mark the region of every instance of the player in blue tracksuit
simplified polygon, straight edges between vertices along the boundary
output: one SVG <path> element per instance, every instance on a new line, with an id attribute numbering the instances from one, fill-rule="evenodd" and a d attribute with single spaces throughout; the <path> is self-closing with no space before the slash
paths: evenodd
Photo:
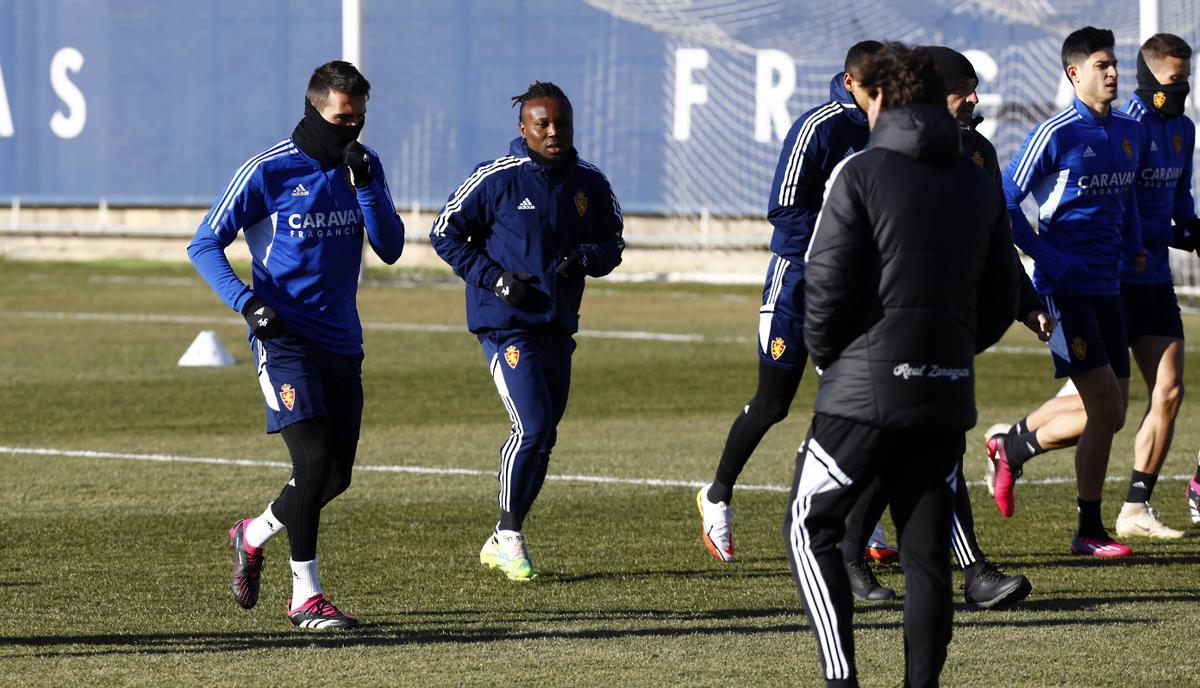
<path id="1" fill-rule="evenodd" d="M 869 135 L 865 110 L 866 97 L 857 76 L 867 58 L 882 48 L 878 41 L 863 41 L 848 49 L 843 70 L 830 81 L 830 100 L 800 115 L 784 138 L 768 202 L 768 218 L 773 228 L 770 246 L 772 254 L 765 279 L 758 334 L 758 384 L 754 396 L 733 421 L 712 482 L 699 490 L 695 499 L 701 515 L 702 539 L 709 552 L 720 561 L 734 561 L 733 538 L 729 522 L 729 508 L 735 483 L 753 452 L 769 428 L 785 418 L 800 383 L 808 357 L 803 338 L 804 310 L 804 258 L 820 208 L 828 176 L 844 158 L 866 147 Z"/>
<path id="2" fill-rule="evenodd" d="M 201 224 L 187 250 L 194 266 L 226 305 L 246 317 L 258 378 L 266 402 L 267 432 L 281 434 L 292 456 L 292 478 L 260 517 L 241 520 L 229 531 L 235 557 L 230 586 L 237 604 L 248 609 L 257 603 L 264 545 L 277 532 L 286 529 L 290 545 L 293 587 L 287 615 L 293 624 L 307 629 L 356 626 L 355 617 L 340 612 L 325 598 L 317 576 L 316 544 L 321 508 L 350 485 L 363 405 L 361 378 L 362 331 L 355 303 L 364 237 L 383 261 L 394 264 L 403 250 L 404 229 L 392 203 L 377 154 L 356 142 L 363 127 L 370 84 L 352 64 L 336 60 L 317 68 L 310 79 L 305 100 L 305 115 L 291 136 L 242 164 Z M 252 256 L 252 287 L 245 284 L 233 271 L 223 251 L 243 231 Z"/>
<path id="3" fill-rule="evenodd" d="M 1017 245 L 1035 260 L 1034 285 L 1059 324 L 1049 341 L 1056 377 L 1070 377 L 1079 391 L 1087 413 L 1087 422 L 1076 448 L 1078 528 L 1070 546 L 1072 553 L 1113 558 L 1129 554 L 1131 549 L 1109 537 L 1100 517 L 1100 499 L 1113 436 L 1123 423 L 1128 396 L 1129 365 L 1124 321 L 1121 310 L 1119 269 L 1123 262 L 1142 273 L 1147 258 L 1143 248 L 1135 188 L 1142 153 L 1148 146 L 1144 129 L 1135 119 L 1110 107 L 1117 94 L 1117 72 L 1112 31 L 1087 27 L 1069 34 L 1062 47 L 1062 65 L 1077 94 L 1071 106 L 1036 127 L 1004 172 L 1004 189 Z M 1026 434 L 998 436 L 987 444 L 994 471 L 994 497 L 1003 515 L 1013 515 L 1013 483 L 1036 446 L 1036 438 Z M 1038 203 L 1039 228 L 1034 232 L 1019 205 L 1031 193 Z"/>
<path id="4" fill-rule="evenodd" d="M 501 570 L 510 580 L 525 581 L 535 576 L 523 532 L 523 523 L 544 481 L 559 422 L 565 410 L 570 386 L 571 362 L 585 278 L 608 275 L 621 262 L 623 218 L 608 181 L 597 167 L 579 159 L 573 145 L 573 111 L 567 96 L 553 83 L 536 82 L 512 101 L 519 106 L 519 137 L 511 143 L 509 155 L 480 165 L 452 195 L 436 219 L 430 237 L 434 249 L 466 283 L 467 327 L 481 342 L 489 369 L 511 422 L 511 434 L 502 447 L 499 474 L 499 521 L 480 552 L 481 563 Z"/>
<path id="5" fill-rule="evenodd" d="M 1120 270 L 1121 300 L 1130 349 L 1147 386 L 1149 402 L 1134 443 L 1134 464 L 1126 499 L 1115 525 L 1118 535 L 1172 539 L 1182 537 L 1184 532 L 1165 526 L 1149 503 L 1161 467 L 1170 447 L 1175 421 L 1183 394 L 1183 328 L 1169 264 L 1169 246 L 1190 250 L 1196 246 L 1191 234 L 1198 230 L 1191 185 L 1195 125 L 1182 111 L 1189 87 L 1191 47 L 1176 35 L 1158 34 L 1145 41 L 1137 57 L 1138 89 L 1122 109 L 1140 123 L 1149 137 L 1137 176 L 1136 192 L 1143 241 L 1148 255 L 1145 270 L 1139 272 L 1126 261 Z M 1077 394 L 1053 399 L 1019 422 L 1012 434 L 1034 433 L 1038 453 L 1075 444 L 1087 419 Z"/>

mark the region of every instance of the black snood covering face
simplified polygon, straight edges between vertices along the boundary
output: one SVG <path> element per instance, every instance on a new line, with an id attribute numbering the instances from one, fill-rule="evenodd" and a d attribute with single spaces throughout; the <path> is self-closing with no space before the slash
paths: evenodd
<path id="1" fill-rule="evenodd" d="M 1144 102 L 1148 106 L 1165 118 L 1170 119 L 1183 114 L 1185 100 L 1190 90 L 1189 84 L 1185 81 L 1164 85 L 1159 83 L 1146 63 L 1143 56 L 1139 50 L 1137 57 L 1137 79 L 1138 87 L 1135 92 Z"/>
<path id="2" fill-rule="evenodd" d="M 298 147 L 305 153 L 325 166 L 337 166 L 343 163 L 343 150 L 347 144 L 357 139 L 365 123 L 352 126 L 339 125 L 326 121 L 315 107 L 305 98 L 304 117 L 297 125 L 293 132 L 292 137 Z"/>

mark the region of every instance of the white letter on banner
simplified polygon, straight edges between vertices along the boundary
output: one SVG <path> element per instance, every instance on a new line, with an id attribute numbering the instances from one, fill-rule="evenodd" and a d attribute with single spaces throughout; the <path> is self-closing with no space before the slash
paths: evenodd
<path id="1" fill-rule="evenodd" d="M 701 48 L 679 48 L 675 54 L 675 91 L 673 137 L 678 141 L 684 141 L 690 139 L 691 106 L 707 103 L 708 98 L 707 85 L 695 83 L 692 79 L 693 71 L 708 68 L 708 50 Z"/>
<path id="2" fill-rule="evenodd" d="M 0 70 L 0 137 L 12 137 L 14 134 L 14 127 L 10 108 L 5 87 L 2 70 Z"/>
<path id="3" fill-rule="evenodd" d="M 789 54 L 780 50 L 770 49 L 757 52 L 755 97 L 756 101 L 754 138 L 757 142 L 766 143 L 771 141 L 773 132 L 777 135 L 778 141 L 782 141 L 790 128 L 791 120 L 787 110 L 787 104 L 795 89 L 796 72 L 795 63 Z"/>
<path id="4" fill-rule="evenodd" d="M 51 129 L 59 138 L 69 139 L 78 136 L 84 128 L 86 121 L 86 102 L 81 91 L 69 78 L 67 72 L 78 73 L 84 64 L 84 58 L 76 48 L 66 47 L 56 52 L 51 61 L 50 68 L 51 85 L 56 94 L 64 102 L 70 114 L 64 115 L 61 110 L 56 110 L 50 120 Z"/>

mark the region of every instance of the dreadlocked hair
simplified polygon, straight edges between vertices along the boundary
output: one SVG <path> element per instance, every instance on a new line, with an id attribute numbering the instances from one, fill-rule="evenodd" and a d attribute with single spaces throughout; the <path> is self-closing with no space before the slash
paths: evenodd
<path id="1" fill-rule="evenodd" d="M 524 93 L 511 97 L 513 107 L 521 106 L 518 110 L 520 115 L 520 110 L 526 102 L 534 99 L 546 97 L 556 98 L 569 105 L 570 101 L 560 87 L 551 82 L 543 82 L 535 80 Z"/>

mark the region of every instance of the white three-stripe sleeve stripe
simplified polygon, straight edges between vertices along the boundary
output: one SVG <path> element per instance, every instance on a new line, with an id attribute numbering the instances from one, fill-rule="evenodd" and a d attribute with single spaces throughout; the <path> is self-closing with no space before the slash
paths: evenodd
<path id="1" fill-rule="evenodd" d="M 225 199 L 220 208 L 213 213 L 208 221 L 210 226 L 215 233 L 220 230 L 220 224 L 232 208 L 238 197 L 243 191 L 256 170 L 265 162 L 293 154 L 294 148 L 288 148 L 273 155 L 259 159 L 245 171 L 234 192 Z"/>
<path id="2" fill-rule="evenodd" d="M 772 285 L 768 295 L 766 305 L 772 306 L 777 303 L 778 298 L 781 292 L 783 279 L 787 269 L 790 265 L 790 261 L 778 255 L 775 265 L 775 271 L 772 277 Z"/>
<path id="3" fill-rule="evenodd" d="M 295 148 L 290 139 L 285 139 L 263 152 L 253 157 L 241 166 L 230 181 L 217 204 L 215 204 L 209 218 L 209 225 L 215 232 L 219 227 L 219 218 L 223 216 L 224 212 L 242 190 L 258 165 L 267 160 L 290 153 Z"/>
<path id="4" fill-rule="evenodd" d="M 792 148 L 781 185 L 778 200 L 779 205 L 789 205 L 795 202 L 796 190 L 799 179 L 799 174 L 803 164 L 803 155 L 818 125 L 828 119 L 841 113 L 843 109 L 839 103 L 831 101 L 813 112 L 802 125 Z"/>
<path id="5" fill-rule="evenodd" d="M 1073 108 L 1064 111 L 1045 122 L 1036 129 L 1015 171 L 1013 180 L 1019 188 L 1026 189 L 1033 170 L 1052 137 L 1053 133 L 1076 117 L 1076 113 Z"/>
<path id="6" fill-rule="evenodd" d="M 529 160 L 528 158 L 516 158 L 512 156 L 506 156 L 476 170 L 456 191 L 454 195 L 436 219 L 433 228 L 433 233 L 439 236 L 443 234 L 450 215 L 460 210 L 463 202 L 470 194 L 486 177 L 499 171 L 520 165 Z"/>

